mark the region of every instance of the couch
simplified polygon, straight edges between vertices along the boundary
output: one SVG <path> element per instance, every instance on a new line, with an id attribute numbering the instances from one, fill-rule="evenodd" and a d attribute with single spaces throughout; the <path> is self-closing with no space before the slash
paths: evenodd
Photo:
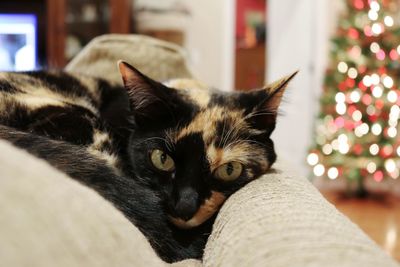
<path id="1" fill-rule="evenodd" d="M 81 266 L 169 266 L 159 259 L 143 235 L 116 209 L 94 191 L 71 179 L 44 162 L 0 139 L 0 266 L 56 266 L 60 267 Z M 202 261 L 188 260 L 172 264 L 171 266 L 239 266 L 272 266 L 276 267 L 313 266 L 378 266 L 395 267 L 400 265 L 383 251 L 358 227 L 326 201 L 307 179 L 298 175 L 282 162 L 278 161 L 269 173 L 250 183 L 229 198 L 220 210 L 205 249 Z M 178 77 L 191 77 L 180 48 L 171 44 L 142 36 L 107 35 L 94 39 L 65 69 L 104 77 L 113 82 L 120 83 L 116 63 L 117 59 L 124 59 L 155 79 L 163 80 Z"/>

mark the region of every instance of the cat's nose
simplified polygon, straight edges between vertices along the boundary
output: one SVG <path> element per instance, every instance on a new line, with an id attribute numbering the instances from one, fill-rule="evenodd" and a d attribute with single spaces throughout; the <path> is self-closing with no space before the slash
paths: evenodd
<path id="1" fill-rule="evenodd" d="M 175 205 L 175 212 L 178 217 L 186 221 L 192 218 L 193 216 L 196 212 L 198 208 L 198 194 L 194 189 L 187 187 L 185 188 L 184 188 L 178 193 L 178 197 L 177 201 Z"/>

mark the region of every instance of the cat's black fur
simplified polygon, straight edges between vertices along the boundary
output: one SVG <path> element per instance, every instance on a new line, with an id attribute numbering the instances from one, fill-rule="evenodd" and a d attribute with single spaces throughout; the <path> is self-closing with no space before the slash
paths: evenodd
<path id="1" fill-rule="evenodd" d="M 101 80 L 74 74 L 45 72 L 13 73 L 3 73 L 0 77 L 0 137 L 48 162 L 71 177 L 94 189 L 113 204 L 144 233 L 161 258 L 168 262 L 191 258 L 201 258 L 204 247 L 219 207 L 224 199 L 252 180 L 266 172 L 276 159 L 270 135 L 275 126 L 276 112 L 283 90 L 293 75 L 266 89 L 248 93 L 223 93 L 215 91 L 178 90 L 167 87 L 145 76 L 127 64 L 122 63 L 121 70 L 126 88 Z M 243 164 L 243 171 L 235 181 L 225 181 L 215 178 L 215 163 L 223 154 Z M 149 152 L 159 148 L 172 156 L 176 166 L 173 173 L 158 171 L 149 161 Z M 214 204 L 214 213 L 195 219 L 194 223 L 186 225 L 205 204 Z M 205 128 L 204 122 L 212 123 Z M 171 217 L 180 221 L 175 223 Z"/>

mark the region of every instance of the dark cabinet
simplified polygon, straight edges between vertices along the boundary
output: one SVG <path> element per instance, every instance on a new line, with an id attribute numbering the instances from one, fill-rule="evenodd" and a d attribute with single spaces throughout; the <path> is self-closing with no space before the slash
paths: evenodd
<path id="1" fill-rule="evenodd" d="M 47 66 L 55 68 L 61 68 L 85 45 L 96 36 L 108 33 L 130 33 L 132 22 L 132 0 L 46 0 L 46 25 L 46 38 Z"/>

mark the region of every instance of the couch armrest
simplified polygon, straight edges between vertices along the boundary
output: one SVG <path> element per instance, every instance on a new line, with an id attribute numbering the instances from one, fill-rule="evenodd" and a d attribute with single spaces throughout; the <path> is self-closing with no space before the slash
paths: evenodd
<path id="1" fill-rule="evenodd" d="M 285 164 L 277 163 L 272 172 L 251 183 L 229 198 L 222 208 L 214 225 L 213 232 L 208 241 L 203 260 L 204 266 L 283 266 L 287 267 L 292 266 L 342 266 L 399 266 L 394 260 L 387 255 L 359 228 L 327 202 L 309 181 L 286 170 Z"/>

